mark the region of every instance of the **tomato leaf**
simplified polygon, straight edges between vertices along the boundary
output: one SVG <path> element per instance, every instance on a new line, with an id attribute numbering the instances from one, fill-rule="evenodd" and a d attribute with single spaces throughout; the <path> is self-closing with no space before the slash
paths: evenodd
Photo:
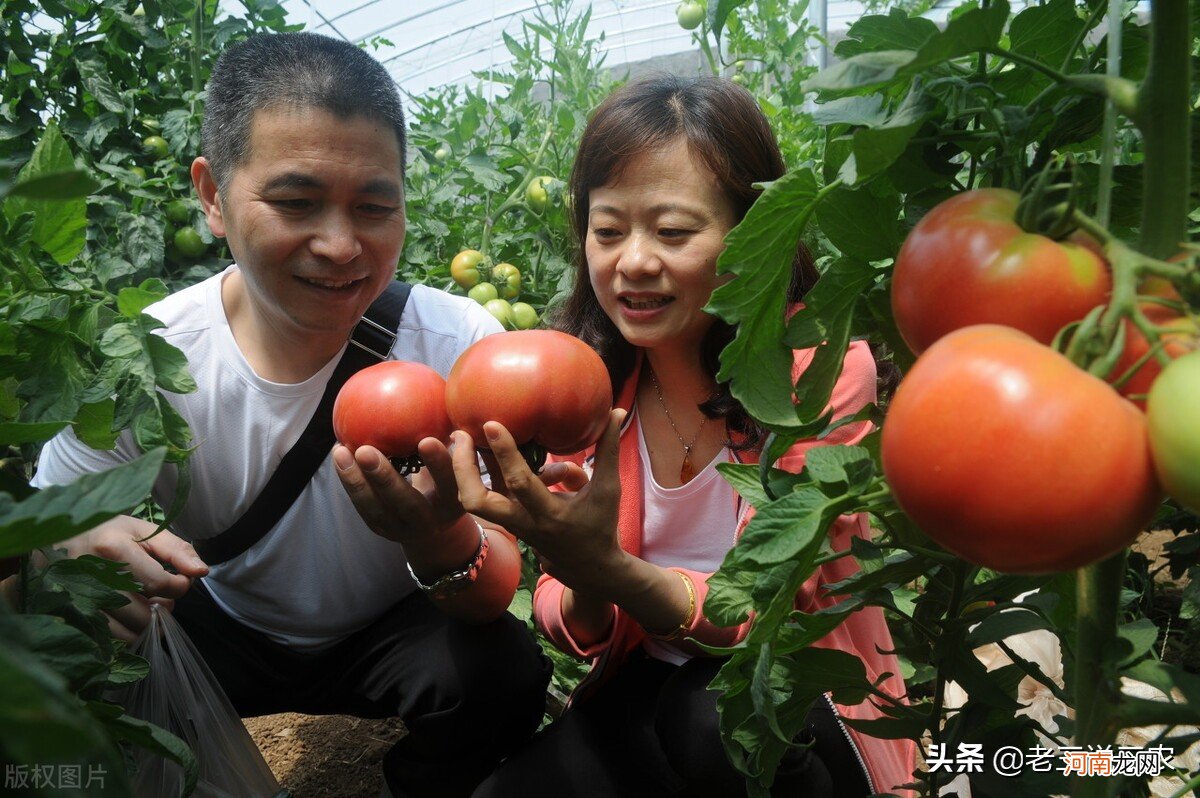
<path id="1" fill-rule="evenodd" d="M 719 41 L 726 21 L 730 13 L 736 9 L 747 4 L 750 0 L 717 0 L 708 3 L 707 16 L 708 27 L 712 30 L 715 38 Z"/>
<path id="2" fill-rule="evenodd" d="M 87 203 L 83 197 L 76 194 L 70 199 L 43 199 L 26 196 L 9 196 L 4 205 L 5 214 L 11 222 L 24 213 L 34 213 L 34 219 L 31 234 L 32 240 L 53 257 L 58 264 L 67 264 L 82 251 L 86 243 Z M 74 158 L 56 123 L 52 119 L 47 125 L 45 133 L 35 148 L 32 157 L 19 173 L 19 184 L 49 175 L 57 176 L 77 171 Z"/>
<path id="3" fill-rule="evenodd" d="M 815 483 L 827 496 L 838 497 L 849 495 L 860 495 L 870 484 L 875 475 L 874 465 L 866 449 L 855 446 L 822 446 L 810 450 L 806 456 L 805 468 Z"/>
<path id="4" fill-rule="evenodd" d="M 98 402 L 82 404 L 73 422 L 74 431 L 79 440 L 94 449 L 107 450 L 114 448 L 118 435 L 113 426 L 115 410 L 115 401 L 109 397 Z"/>
<path id="5" fill-rule="evenodd" d="M 1069 54 L 1071 46 L 1085 25 L 1085 21 L 1077 13 L 1075 0 L 1050 0 L 1044 4 L 1028 7 L 1013 18 L 1009 30 L 1010 48 L 1014 51 L 1037 59 L 1056 68 L 1060 67 Z M 1026 72 L 1022 76 L 1028 81 L 1030 73 Z"/>
<path id="6" fill-rule="evenodd" d="M 768 426 L 785 428 L 796 425 L 797 417 L 792 401 L 791 376 L 792 352 L 783 342 L 787 291 L 791 281 L 796 247 L 820 196 L 815 175 L 809 167 L 793 171 L 768 186 L 741 222 L 726 237 L 726 248 L 718 260 L 718 273 L 733 273 L 737 278 L 715 290 L 706 309 L 738 327 L 737 337 L 721 352 L 718 381 L 731 381 L 731 391 L 752 416 Z"/>
<path id="7" fill-rule="evenodd" d="M 41 174 L 18 183 L 10 189 L 9 196 L 18 196 L 36 200 L 61 200 L 86 197 L 99 188 L 99 184 L 85 171 L 76 169 Z"/>
<path id="8" fill-rule="evenodd" d="M 927 41 L 938 33 L 938 26 L 932 21 L 919 16 L 909 16 L 902 8 L 892 8 L 887 15 L 867 15 L 852 24 L 846 31 L 846 37 L 836 45 L 835 51 L 839 58 L 845 59 L 864 53 L 885 50 L 917 50 Z"/>
<path id="9" fill-rule="evenodd" d="M 815 210 L 818 227 L 844 255 L 864 261 L 886 260 L 894 257 L 902 241 L 898 220 L 901 207 L 900 195 L 893 191 L 883 191 L 881 196 L 870 188 L 855 189 L 839 187 L 828 194 Z M 871 271 L 863 264 L 854 264 L 855 272 L 862 273 Z M 868 278 L 862 288 L 871 283 Z M 842 271 L 851 268 L 842 265 Z"/>
<path id="10" fill-rule="evenodd" d="M 71 537 L 119 514 L 127 512 L 148 495 L 163 463 L 166 449 L 158 448 L 128 463 L 104 472 L 86 475 L 69 485 L 47 487 L 28 499 L 17 503 L 8 494 L 0 494 L 0 556 L 10 556 L 24 553 Z"/>

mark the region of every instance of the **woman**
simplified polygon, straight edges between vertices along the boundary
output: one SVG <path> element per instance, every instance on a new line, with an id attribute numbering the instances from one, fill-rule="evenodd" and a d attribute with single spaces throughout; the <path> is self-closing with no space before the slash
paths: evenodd
<path id="1" fill-rule="evenodd" d="M 485 489 L 474 467 L 470 437 L 455 432 L 455 470 L 466 509 L 504 526 L 535 548 L 544 567 L 533 606 L 539 626 L 555 645 L 594 664 L 563 717 L 502 766 L 475 796 L 539 795 L 744 795 L 744 780 L 727 760 L 718 732 L 717 695 L 705 689 L 721 664 L 689 641 L 727 647 L 743 639 L 749 627 L 717 628 L 703 617 L 706 583 L 754 512 L 715 471 L 719 461 L 755 462 L 764 434 L 716 377 L 718 354 L 735 330 L 702 310 L 722 281 L 715 269 L 726 233 L 741 220 L 759 193 L 752 184 L 781 177 L 785 167 L 768 124 L 749 93 L 726 80 L 661 78 L 625 86 L 602 104 L 588 124 L 570 181 L 575 232 L 582 245 L 575 289 L 554 323 L 597 348 L 609 368 L 618 401 L 606 433 L 594 451 L 546 467 L 539 479 L 528 470 L 503 427 L 491 421 L 484 429 L 504 477 L 505 495 Z M 913 744 L 865 738 L 841 724 L 830 701 L 815 701 L 797 747 L 788 751 L 772 794 L 841 797 L 887 791 L 909 779 Z M 898 672 L 888 631 L 878 608 L 858 612 L 820 644 L 860 655 L 871 679 Z M 836 417 L 851 415 L 875 399 L 876 366 L 864 342 L 852 344 L 831 402 Z M 809 612 L 832 603 L 817 587 L 852 574 L 856 566 L 845 557 L 822 567 L 797 595 L 797 606 Z M 847 549 L 852 535 L 867 535 L 865 517 L 842 517 L 831 532 L 835 549 Z M 797 258 L 791 301 L 797 302 L 816 277 L 807 255 Z M 841 427 L 822 443 L 854 443 L 871 431 L 865 422 Z M 799 442 L 778 464 L 798 471 L 814 441 Z M 837 709 L 848 717 L 878 717 L 869 705 Z M 900 697 L 904 685 L 894 674 L 881 687 Z M 797 374 L 812 360 L 810 350 L 795 353 Z"/>

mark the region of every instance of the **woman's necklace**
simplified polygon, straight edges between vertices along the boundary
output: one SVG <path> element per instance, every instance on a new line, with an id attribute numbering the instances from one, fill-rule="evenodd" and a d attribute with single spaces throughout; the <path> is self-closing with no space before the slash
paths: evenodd
<path id="1" fill-rule="evenodd" d="M 657 399 L 666 416 L 671 427 L 683 448 L 684 456 L 679 476 L 681 484 L 685 484 L 695 477 L 695 470 L 690 456 L 692 450 L 708 419 L 706 415 L 702 415 L 702 422 L 690 442 L 686 442 L 677 427 L 665 402 L 661 387 L 652 368 L 648 366 L 650 379 L 655 390 Z"/>

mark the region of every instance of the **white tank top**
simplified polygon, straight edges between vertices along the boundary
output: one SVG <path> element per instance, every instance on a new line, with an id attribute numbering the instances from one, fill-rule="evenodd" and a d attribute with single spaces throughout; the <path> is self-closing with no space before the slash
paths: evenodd
<path id="1" fill-rule="evenodd" d="M 633 420 L 637 427 L 639 454 L 642 466 L 642 488 L 644 517 L 642 559 L 662 567 L 677 567 L 709 573 L 718 569 L 726 553 L 736 542 L 736 504 L 733 489 L 718 472 L 716 466 L 731 459 L 726 446 L 687 484 L 674 488 L 664 488 L 655 481 L 639 416 Z M 668 642 L 647 639 L 643 646 L 650 656 L 676 664 L 684 663 L 691 657 Z"/>

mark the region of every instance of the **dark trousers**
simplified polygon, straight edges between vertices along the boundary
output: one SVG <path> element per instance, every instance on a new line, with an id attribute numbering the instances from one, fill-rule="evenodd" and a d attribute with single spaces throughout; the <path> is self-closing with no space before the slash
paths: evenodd
<path id="1" fill-rule="evenodd" d="M 316 653 L 298 653 L 227 617 L 199 581 L 176 603 L 174 614 L 207 662 L 242 717 L 285 712 L 312 714 L 347 714 L 365 718 L 401 717 L 409 732 L 385 756 L 382 769 L 394 798 L 436 798 L 467 795 L 509 753 L 533 733 L 542 718 L 551 666 L 524 625 L 508 614 L 487 625 L 471 625 L 446 617 L 419 591 L 406 597 L 374 623 L 332 647 Z"/>
<path id="2" fill-rule="evenodd" d="M 702 657 L 678 666 L 640 655 L 623 667 L 616 677 L 597 691 L 585 704 L 574 706 L 509 759 L 478 788 L 473 798 L 570 798 L 632 798 L 672 796 L 727 798 L 746 795 L 745 780 L 731 765 L 720 741 L 715 692 L 706 689 L 723 661 Z M 813 703 L 798 741 L 812 746 L 790 748 L 779 769 L 770 794 L 795 798 L 856 798 L 870 794 L 864 772 L 829 705 L 822 697 Z"/>

